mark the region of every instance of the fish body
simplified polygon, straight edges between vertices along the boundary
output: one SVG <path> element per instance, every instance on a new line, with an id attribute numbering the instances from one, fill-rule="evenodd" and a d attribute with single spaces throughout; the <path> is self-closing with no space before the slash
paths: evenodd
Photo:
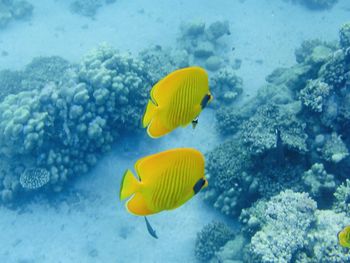
<path id="1" fill-rule="evenodd" d="M 137 180 L 129 169 L 125 172 L 120 191 L 120 199 L 123 200 L 131 196 L 126 205 L 127 210 L 132 214 L 142 216 L 154 214 L 166 210 L 172 210 L 184 204 L 196 194 L 201 189 L 207 187 L 208 183 L 204 175 L 204 165 L 205 163 L 203 155 L 197 150 L 190 148 L 177 148 L 144 157 L 136 162 L 135 166 L 135 170 L 140 180 Z"/>
<path id="2" fill-rule="evenodd" d="M 148 102 L 142 122 L 144 128 L 147 127 L 147 131 L 150 137 L 157 138 L 166 135 L 178 127 L 187 125 L 197 118 L 202 110 L 213 98 L 209 91 L 208 78 L 208 74 L 203 68 L 197 67 L 189 67 L 174 71 L 158 82 L 151 90 L 151 98 Z"/>
<path id="3" fill-rule="evenodd" d="M 345 228 L 338 233 L 338 239 L 339 243 L 342 247 L 349 248 L 350 248 L 350 226 L 346 226 Z"/>

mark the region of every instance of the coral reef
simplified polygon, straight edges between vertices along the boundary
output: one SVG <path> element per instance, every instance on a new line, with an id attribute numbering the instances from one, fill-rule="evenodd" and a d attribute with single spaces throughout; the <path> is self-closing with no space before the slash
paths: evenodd
<path id="1" fill-rule="evenodd" d="M 245 258 L 247 262 L 296 262 L 300 263 L 331 262 L 345 262 L 349 261 L 349 256 L 338 243 L 337 234 L 344 226 L 350 224 L 350 219 L 348 219 L 344 213 L 337 213 L 331 210 L 317 210 L 315 201 L 310 198 L 307 193 L 297 193 L 287 190 L 266 201 L 261 200 L 249 209 L 243 210 L 240 219 L 243 225 L 243 232 L 251 239 L 250 243 L 246 245 L 245 254 Z"/>
<path id="2" fill-rule="evenodd" d="M 231 65 L 228 59 L 224 59 L 225 55 L 225 48 L 226 42 L 220 40 L 225 40 L 224 36 L 229 34 L 229 25 L 227 21 L 217 21 L 210 24 L 207 28 L 204 22 L 193 22 L 181 24 L 180 29 L 180 36 L 177 44 L 175 48 L 163 47 L 158 45 L 142 50 L 139 54 L 139 59 L 143 61 L 150 75 L 152 76 L 154 83 L 176 69 L 186 67 L 192 65 L 198 65 L 203 67 L 208 70 L 214 71 L 210 76 L 210 87 L 215 99 L 210 105 L 210 107 L 218 108 L 225 106 L 232 105 L 239 98 L 243 91 L 243 80 L 235 73 L 236 66 L 233 64 Z M 158 67 L 161 63 L 162 67 Z"/>
<path id="3" fill-rule="evenodd" d="M 241 235 L 237 235 L 232 239 L 230 240 L 223 246 L 218 250 L 210 261 L 210 263 L 242 263 L 243 258 L 242 251 L 243 250 L 246 243 L 246 239 Z"/>
<path id="4" fill-rule="evenodd" d="M 27 168 L 22 174 L 19 179 L 19 181 L 21 185 L 24 189 L 29 189 L 31 190 L 40 188 L 47 184 L 50 180 L 50 173 L 46 169 L 38 168 Z"/>
<path id="5" fill-rule="evenodd" d="M 224 67 L 214 74 L 210 79 L 210 84 L 212 93 L 215 99 L 212 104 L 215 107 L 231 105 L 243 92 L 243 82 L 241 78 L 237 76 L 233 69 L 228 67 Z"/>
<path id="6" fill-rule="evenodd" d="M 303 186 L 302 179 L 302 175 L 304 171 L 304 155 L 290 154 L 292 156 L 281 156 L 275 145 L 276 135 L 274 135 L 274 141 L 272 146 L 262 154 L 258 154 L 254 151 L 252 151 L 250 146 L 245 143 L 243 138 L 238 135 L 219 146 L 207 154 L 207 164 L 206 171 L 211 188 L 205 192 L 204 199 L 225 215 L 236 216 L 240 213 L 242 208 L 248 207 L 260 197 L 270 197 L 286 189 L 292 189 L 296 191 L 302 190 Z M 283 146 L 283 152 L 291 153 L 287 146 Z M 270 168 L 274 165 L 274 169 Z"/>
<path id="7" fill-rule="evenodd" d="M 318 112 L 322 112 L 324 107 L 324 104 L 328 97 L 330 93 L 331 89 L 331 87 L 327 84 L 318 79 L 314 80 L 309 80 L 305 88 L 300 91 L 300 98 L 304 106 L 310 109 L 310 111 Z"/>
<path id="8" fill-rule="evenodd" d="M 327 58 L 331 56 L 333 51 L 336 49 L 337 45 L 336 43 L 331 43 L 319 40 L 320 39 L 315 39 L 311 40 L 306 40 L 301 43 L 300 47 L 295 50 L 295 54 L 296 60 L 299 63 L 309 63 L 316 64 L 326 62 Z"/>
<path id="9" fill-rule="evenodd" d="M 320 198 L 321 197 L 326 200 L 332 198 L 329 198 L 336 188 L 336 181 L 334 175 L 330 174 L 327 173 L 322 163 L 314 163 L 308 171 L 304 172 L 303 179 L 304 184 L 307 186 L 308 191 L 312 197 L 316 198 Z"/>
<path id="10" fill-rule="evenodd" d="M 225 224 L 220 222 L 212 222 L 212 223 L 205 225 L 201 231 L 197 235 L 195 246 L 195 255 L 197 259 L 201 262 L 208 262 L 220 248 L 224 246 L 228 241 L 234 238 L 234 234 L 232 230 Z"/>
<path id="11" fill-rule="evenodd" d="M 304 246 L 307 232 L 311 227 L 311 225 L 315 219 L 314 217 L 314 213 L 316 209 L 316 202 L 311 199 L 306 193 L 295 193 L 291 191 L 285 191 L 274 197 L 269 201 L 267 203 L 264 217 L 266 221 L 260 230 L 252 237 L 250 245 L 250 251 L 252 259 L 256 262 L 290 262 L 294 254 Z"/>
<path id="12" fill-rule="evenodd" d="M 26 1 L 22 0 L 0 0 L 0 28 L 5 28 L 11 21 L 16 20 L 21 20 L 26 19 L 31 17 L 33 9 L 33 5 Z"/>
<path id="13" fill-rule="evenodd" d="M 334 194 L 335 200 L 333 205 L 333 209 L 337 212 L 341 212 L 346 214 L 349 218 L 350 214 L 350 181 L 349 179 L 345 179 L 347 180 L 339 186 L 336 190 Z"/>
<path id="14" fill-rule="evenodd" d="M 339 32 L 340 41 L 340 46 L 344 49 L 346 49 L 350 47 L 350 23 L 345 23 L 341 28 Z"/>
<path id="15" fill-rule="evenodd" d="M 32 78 L 29 83 L 35 83 L 31 90 L 22 91 L 6 96 L 0 104 L 1 113 L 0 120 L 0 152 L 1 158 L 11 165 L 2 168 L 4 175 L 2 180 L 4 187 L 1 193 L 14 193 L 12 184 L 16 184 L 16 191 L 19 192 L 40 187 L 44 187 L 56 191 L 60 191 L 69 178 L 85 173 L 96 163 L 98 157 L 103 153 L 110 150 L 112 145 L 123 132 L 136 130 L 148 96 L 148 92 L 151 86 L 151 77 L 146 71 L 142 62 L 129 56 L 120 54 L 109 46 L 101 46 L 84 57 L 78 68 L 69 73 L 69 81 L 61 82 L 55 78 L 56 70 L 61 71 L 67 66 L 57 67 L 36 79 Z M 35 72 L 40 72 L 42 67 L 38 65 L 35 61 L 26 70 L 36 76 Z M 47 174 L 38 171 L 49 171 L 49 182 L 46 182 Z M 21 165 L 15 165 L 14 160 L 21 160 Z M 39 65 L 44 65 L 41 59 Z"/>
<path id="16" fill-rule="evenodd" d="M 350 62 L 345 49 L 336 44 L 315 40 L 304 42 L 296 52 L 297 64 L 289 68 L 279 68 L 272 72 L 266 79 L 269 84 L 261 88 L 256 96 L 241 106 L 232 105 L 220 108 L 216 114 L 217 126 L 221 134 L 227 136 L 229 142 L 212 150 L 208 155 L 208 172 L 213 188 L 206 192 L 205 199 L 224 214 L 237 216 L 242 208 L 246 208 L 259 198 L 268 198 L 284 190 L 303 191 L 308 190 L 323 209 L 331 206 L 332 195 L 336 188 L 348 175 L 350 168 L 348 164 L 350 140 L 347 132 L 350 127 L 350 111 L 348 106 L 350 101 L 349 82 Z M 340 41 L 346 43 L 347 29 L 346 25 L 340 29 Z M 224 163 L 227 169 L 223 168 Z"/>
<path id="17" fill-rule="evenodd" d="M 19 93 L 21 91 L 29 91 L 33 89 L 33 86 L 36 89 L 41 89 L 49 83 L 52 83 L 58 85 L 65 83 L 69 83 L 74 74 L 76 66 L 70 63 L 64 59 L 60 57 L 56 56 L 50 57 L 36 57 L 26 66 L 24 70 L 20 71 L 16 71 L 4 70 L 0 71 L 0 101 L 2 101 L 7 95 Z"/>
<path id="18" fill-rule="evenodd" d="M 249 193 L 249 188 L 252 198 L 256 193 L 256 186 L 252 176 L 247 173 L 248 169 L 252 164 L 250 155 L 239 141 L 240 140 L 233 139 L 219 146 L 207 155 L 207 164 L 206 168 L 207 172 L 207 176 L 210 185 L 212 185 L 211 189 L 205 192 L 205 200 L 212 204 L 217 209 L 227 215 L 237 215 L 242 207 L 248 206 L 250 202 Z M 231 157 L 235 155 L 235 159 Z"/>
<path id="19" fill-rule="evenodd" d="M 141 51 L 139 54 L 139 59 L 143 61 L 145 65 L 146 70 L 147 70 L 154 80 L 156 82 L 164 77 L 171 72 L 177 69 L 189 66 L 189 61 L 188 54 L 186 50 L 167 48 L 163 48 L 160 46 L 154 46 Z M 161 67 L 158 65 L 162 65 Z"/>
<path id="20" fill-rule="evenodd" d="M 70 5 L 71 11 L 78 14 L 89 17 L 94 17 L 99 9 L 105 4 L 110 4 L 115 2 L 115 0 L 74 0 Z"/>
<path id="21" fill-rule="evenodd" d="M 280 130 L 282 143 L 287 148 L 301 152 L 305 152 L 308 150 L 306 143 L 307 135 L 305 131 L 305 125 L 295 116 L 301 111 L 300 103 L 296 102 L 277 107 L 279 106 L 272 104 L 268 104 L 261 106 L 251 118 L 242 124 L 242 139 L 249 149 L 253 154 L 260 154 L 275 147 L 276 143 L 276 129 Z"/>
<path id="22" fill-rule="evenodd" d="M 321 155 L 324 160 L 329 162 L 338 163 L 347 157 L 349 154 L 346 144 L 343 141 L 340 136 L 333 132 L 332 134 L 325 139 L 325 142 L 323 146 L 320 150 L 321 150 Z"/>
<path id="23" fill-rule="evenodd" d="M 186 50 L 190 56 L 190 64 L 197 64 L 204 67 L 209 70 L 216 71 L 221 68 L 225 61 L 222 50 L 225 50 L 225 43 L 220 40 L 226 35 L 230 35 L 229 25 L 228 21 L 218 21 L 211 23 L 207 28 L 205 22 L 195 21 L 193 22 L 183 23 L 180 28 L 180 36 L 178 42 L 180 47 Z"/>
<path id="24" fill-rule="evenodd" d="M 304 251 L 300 251 L 296 257 L 295 262 L 300 263 L 313 263 L 318 262 L 322 263 L 335 262 L 349 262 L 350 258 L 349 252 L 347 254 L 339 244 L 337 238 L 337 233 L 345 227 L 345 226 L 350 224 L 350 219 L 342 213 L 337 214 L 333 211 L 329 210 L 319 210 L 315 212 L 316 221 L 315 225 L 309 233 L 307 233 L 307 237 L 305 241 L 306 245 Z"/>

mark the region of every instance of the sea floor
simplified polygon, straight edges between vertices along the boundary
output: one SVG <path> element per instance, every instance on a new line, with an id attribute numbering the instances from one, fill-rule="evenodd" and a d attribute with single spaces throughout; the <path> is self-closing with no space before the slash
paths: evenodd
<path id="1" fill-rule="evenodd" d="M 78 62 L 85 53 L 102 42 L 107 42 L 124 52 L 136 53 L 150 45 L 174 46 L 179 32 L 178 28 L 182 21 L 202 20 L 209 23 L 223 18 L 230 21 L 232 35 L 226 40 L 236 49 L 229 56 L 242 59 L 243 63 L 237 74 L 243 78 L 246 95 L 252 94 L 265 83 L 265 76 L 277 67 L 293 65 L 294 61 L 294 50 L 303 40 L 315 38 L 326 40 L 337 40 L 339 26 L 349 20 L 350 14 L 348 0 L 341 0 L 332 10 L 320 12 L 311 11 L 297 5 L 292 5 L 282 0 L 254 0 L 238 1 L 226 0 L 210 1 L 206 0 L 174 1 L 119 0 L 115 3 L 99 10 L 94 20 L 70 13 L 67 7 L 69 1 L 31 0 L 35 7 L 33 19 L 29 22 L 15 23 L 0 33 L 0 51 L 7 51 L 9 55 L 0 57 L 0 69 L 20 69 L 35 56 L 59 55 L 73 62 Z M 69 194 L 61 194 L 49 201 L 42 200 L 30 203 L 20 210 L 12 210 L 0 207 L 0 262 L 18 263 L 65 262 L 195 262 L 193 250 L 196 233 L 207 223 L 214 219 L 224 220 L 220 215 L 204 204 L 198 196 L 179 209 L 150 217 L 151 222 L 160 237 L 157 241 L 147 234 L 143 218 L 138 218 L 128 214 L 118 199 L 119 186 L 124 170 L 131 167 L 139 157 L 174 147 L 194 147 L 206 153 L 221 141 L 215 131 L 213 112 L 207 109 L 201 116 L 199 124 L 195 130 L 190 127 L 179 130 L 162 139 L 153 140 L 145 136 L 137 140 L 126 137 L 121 142 L 117 142 L 112 152 L 102 159 L 90 173 L 79 178 L 70 186 Z"/>
<path id="2" fill-rule="evenodd" d="M 132 168 L 136 160 L 145 155 L 176 147 L 194 147 L 204 152 L 214 147 L 218 142 L 213 121 L 213 110 L 207 110 L 201 117 L 195 131 L 190 127 L 176 131 L 167 138 L 155 140 L 151 139 L 146 136 L 137 140 L 133 138 L 126 138 L 115 146 L 112 152 L 100 161 L 95 169 L 88 174 L 78 178 L 70 190 L 47 201 L 41 199 L 29 203 L 21 209 L 11 210 L 4 208 L 0 208 L 0 230 L 2 238 L 0 240 L 0 262 L 12 263 L 71 262 L 180 262 L 195 262 L 194 253 L 194 243 L 197 233 L 206 224 L 214 220 L 227 220 L 218 213 L 213 211 L 197 196 L 180 208 L 149 217 L 149 219 L 159 238 L 158 240 L 152 238 L 148 233 L 143 218 L 133 216 L 127 213 L 123 203 L 118 200 L 120 182 L 125 169 Z M 232 228 L 236 226 L 231 222 Z"/>

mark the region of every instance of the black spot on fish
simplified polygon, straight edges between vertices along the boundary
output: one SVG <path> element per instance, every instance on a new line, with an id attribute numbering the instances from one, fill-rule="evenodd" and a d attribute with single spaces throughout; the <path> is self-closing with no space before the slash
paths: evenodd
<path id="1" fill-rule="evenodd" d="M 200 178 L 196 183 L 193 188 L 195 194 L 196 194 L 202 189 L 205 184 L 206 181 L 202 178 Z"/>
<path id="2" fill-rule="evenodd" d="M 201 105 L 201 108 L 204 109 L 207 105 L 211 98 L 211 95 L 210 94 L 206 94 L 203 98 L 200 105 Z"/>

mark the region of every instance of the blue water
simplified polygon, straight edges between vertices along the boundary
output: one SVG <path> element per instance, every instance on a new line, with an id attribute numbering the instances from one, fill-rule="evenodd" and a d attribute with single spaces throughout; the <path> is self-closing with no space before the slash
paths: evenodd
<path id="1" fill-rule="evenodd" d="M 117 199 L 123 173 L 141 157 L 175 147 L 193 147 L 206 154 L 231 137 L 221 135 L 216 124 L 216 113 L 220 106 L 210 107 L 201 113 L 198 126 L 193 130 L 191 125 L 181 128 L 162 138 L 155 140 L 148 137 L 145 131 L 136 126 L 124 127 L 118 123 L 119 131 L 107 121 L 107 129 L 117 137 L 110 145 L 110 150 L 97 155 L 97 163 L 89 168 L 87 173 L 78 172 L 68 177 L 57 193 L 54 186 L 46 187 L 35 191 L 15 190 L 11 200 L 0 201 L 0 262 L 8 263 L 75 262 L 170 262 L 200 262 L 194 253 L 197 234 L 207 224 L 214 220 L 224 222 L 238 235 L 242 231 L 238 220 L 239 214 L 226 216 L 203 199 L 203 193 L 195 197 L 180 208 L 154 215 L 149 218 L 159 237 L 157 241 L 148 234 L 143 218 L 128 214 L 123 204 Z M 156 45 L 176 49 L 181 46 L 180 27 L 182 23 L 200 21 L 208 25 L 216 21 L 228 21 L 231 34 L 220 37 L 216 51 L 221 60 L 220 69 L 232 65 L 235 60 L 241 60 L 241 66 L 233 71 L 243 80 L 241 97 L 231 105 L 233 112 L 238 111 L 245 102 L 254 97 L 259 89 L 266 85 L 265 77 L 278 67 L 288 68 L 296 64 L 294 52 L 300 45 L 302 41 L 317 38 L 323 41 L 338 41 L 338 31 L 343 24 L 350 21 L 350 1 L 339 0 L 331 9 L 313 10 L 293 1 L 275 0 L 162 1 L 120 0 L 110 3 L 100 0 L 101 5 L 93 16 L 86 16 L 72 11 L 70 7 L 73 0 L 27 0 L 33 7 L 32 15 L 23 19 L 11 19 L 0 31 L 0 70 L 22 71 L 36 57 L 58 56 L 77 66 L 91 50 L 105 43 L 114 49 L 133 57 L 143 50 Z M 13 165 L 12 169 L 30 165 L 42 153 L 35 149 L 28 154 L 18 153 L 8 156 L 1 150 L 2 166 Z M 224 262 L 249 262 L 241 250 L 238 255 Z M 14 1 L 0 0 L 0 17 Z M 84 157 L 87 153 L 80 150 L 84 140 L 80 138 L 76 147 Z M 21 148 L 25 142 L 18 140 L 12 145 L 13 149 Z M 0 148 L 7 144 L 4 131 L 1 135 Z M 62 147 L 68 152 L 73 151 L 75 147 L 71 144 Z M 346 178 L 339 176 L 335 181 L 338 187 Z M 52 129 L 59 134 L 63 134 L 62 125 Z M 205 66 L 200 59 L 189 63 Z M 39 86 L 31 86 L 25 90 L 39 90 Z M 6 189 L 3 175 L 0 190 Z M 346 167 L 349 158 L 340 163 Z M 117 106 L 113 109 L 116 114 L 121 110 Z M 210 78 L 216 74 L 214 70 L 209 72 Z M 13 89 L 10 93 L 17 94 L 21 91 Z M 328 127 L 327 132 L 331 133 L 335 127 Z M 344 125 L 344 135 L 350 126 Z M 135 105 L 135 101 L 129 100 L 129 105 Z M 349 147 L 349 138 L 343 137 Z M 336 171 L 338 163 L 330 168 Z M 270 262 L 297 262 L 293 260 Z M 45 146 L 39 150 L 46 152 Z M 22 102 L 14 108 L 22 106 Z"/>

